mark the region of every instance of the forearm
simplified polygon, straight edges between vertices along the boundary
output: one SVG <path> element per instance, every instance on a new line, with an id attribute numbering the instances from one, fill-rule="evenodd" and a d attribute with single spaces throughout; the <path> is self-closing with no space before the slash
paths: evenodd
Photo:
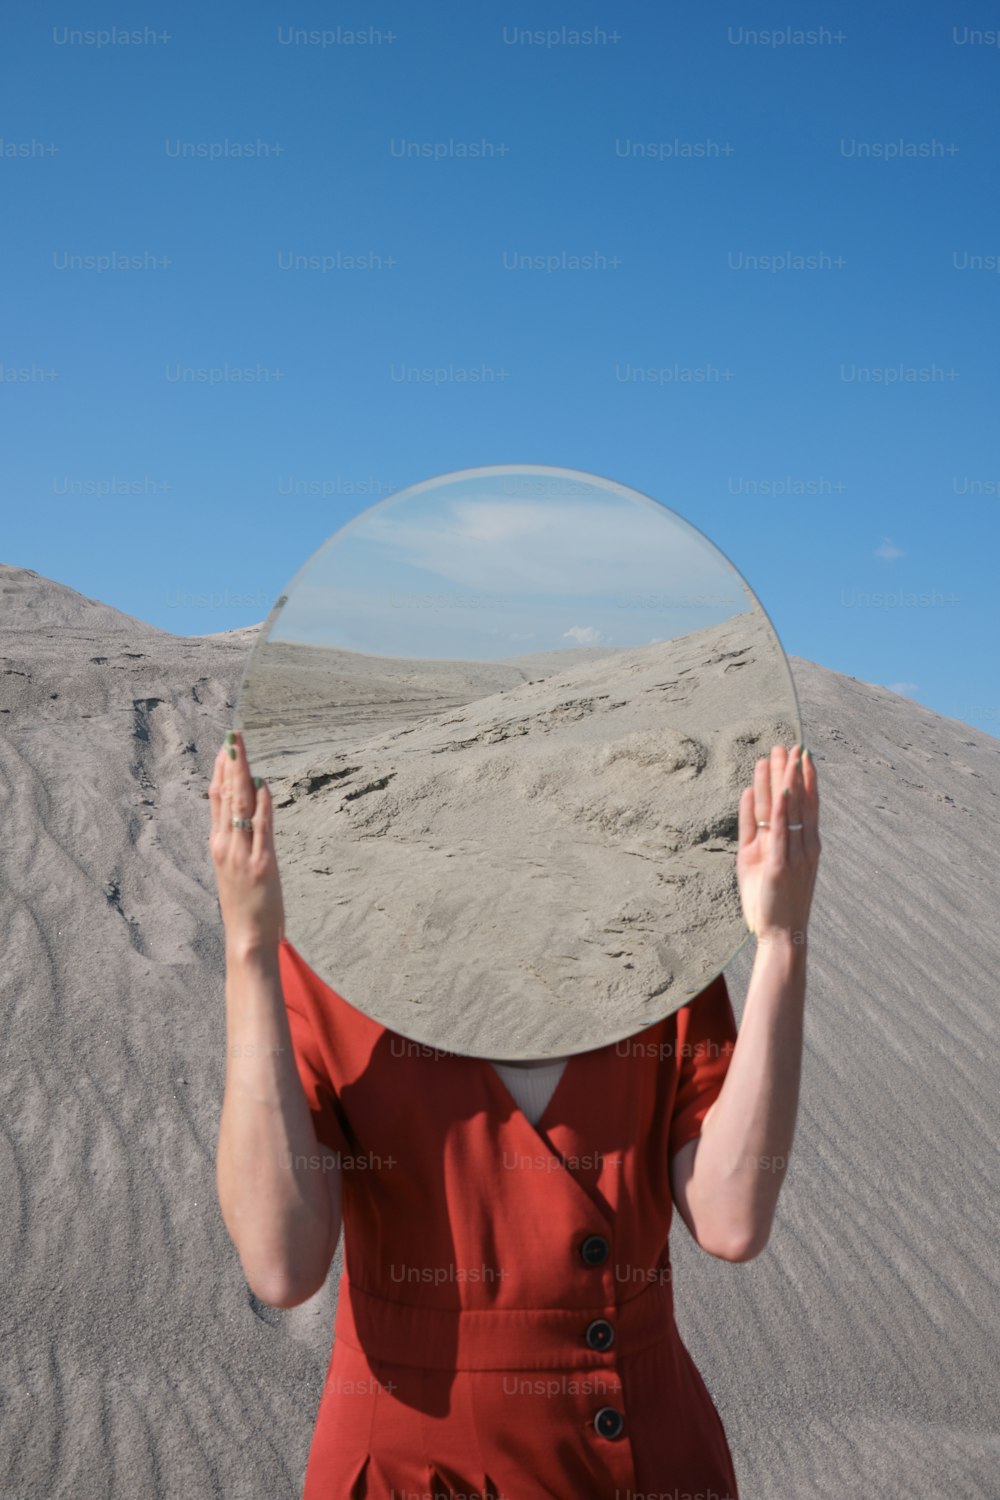
<path id="1" fill-rule="evenodd" d="M 789 1159 L 798 1109 L 806 983 L 806 945 L 803 933 L 801 942 L 793 942 L 790 935 L 758 943 L 739 1034 L 721 1092 L 703 1126 L 695 1155 L 687 1197 L 704 1242 L 727 1247 L 730 1258 L 749 1259 L 766 1245 Z"/>
<path id="2" fill-rule="evenodd" d="M 281 986 L 276 947 L 253 953 L 227 947 L 226 988 L 227 1046 L 226 1081 L 217 1152 L 217 1189 L 223 1220 L 237 1250 L 249 1285 L 263 1301 L 279 1306 L 322 1284 L 340 1227 L 335 1159 L 317 1142 L 309 1108 L 296 1067 Z"/>

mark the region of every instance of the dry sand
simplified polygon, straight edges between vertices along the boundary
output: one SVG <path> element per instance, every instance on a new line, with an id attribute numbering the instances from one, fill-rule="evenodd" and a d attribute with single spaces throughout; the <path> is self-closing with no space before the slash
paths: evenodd
<path id="1" fill-rule="evenodd" d="M 799 739 L 798 710 L 786 663 L 763 611 L 755 610 L 689 634 L 637 648 L 552 652 L 495 663 L 399 660 L 313 646 L 263 642 L 251 661 L 237 707 L 252 765 L 270 777 L 289 938 L 314 969 L 359 1009 L 420 1044 L 500 1059 L 556 1056 L 606 1045 L 670 1014 L 703 989 L 746 940 L 735 872 L 738 802 L 759 754 Z"/>
<path id="2" fill-rule="evenodd" d="M 207 782 L 255 631 L 198 640 L 170 637 L 20 568 L 0 567 L 0 818 L 2 822 L 4 1226 L 0 1496 L 19 1500 L 298 1500 L 330 1343 L 339 1253 L 325 1288 L 301 1308 L 279 1313 L 250 1298 L 215 1201 L 214 1154 L 224 1077 L 223 950 L 207 842 Z M 692 1245 L 678 1219 L 672 1237 L 679 1325 L 723 1415 L 745 1500 L 986 1500 L 996 1494 L 998 1381 L 997 976 L 1000 965 L 1000 741 L 887 691 L 791 657 L 807 737 L 821 770 L 824 849 L 813 914 L 802 1105 L 795 1150 L 768 1250 L 746 1266 L 715 1261 Z M 748 944 L 726 971 L 739 1016 L 753 956 Z"/>

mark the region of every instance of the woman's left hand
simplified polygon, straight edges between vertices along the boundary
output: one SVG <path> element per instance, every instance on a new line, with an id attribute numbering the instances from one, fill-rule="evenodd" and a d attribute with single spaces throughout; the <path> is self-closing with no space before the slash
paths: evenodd
<path id="1" fill-rule="evenodd" d="M 819 799 L 816 767 L 811 755 L 802 756 L 800 746 L 794 746 L 790 754 L 783 745 L 774 745 L 769 756 L 756 761 L 753 785 L 744 789 L 739 806 L 739 844 L 737 872 L 745 924 L 760 939 L 782 937 L 804 944 L 821 848 L 818 826 Z"/>

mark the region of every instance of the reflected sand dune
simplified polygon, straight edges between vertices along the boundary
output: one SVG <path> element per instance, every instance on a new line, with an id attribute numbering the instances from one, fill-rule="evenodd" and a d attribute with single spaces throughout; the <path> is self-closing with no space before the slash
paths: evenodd
<path id="1" fill-rule="evenodd" d="M 492 662 L 387 658 L 313 643 L 268 640 L 262 646 L 240 703 L 246 728 L 254 732 L 258 769 L 269 776 L 280 770 L 283 761 L 306 750 L 310 742 L 326 749 L 370 737 L 374 730 L 399 728 L 427 716 L 436 715 L 565 669 L 568 659 L 576 665 L 618 655 L 621 648 L 578 648 Z"/>
<path id="2" fill-rule="evenodd" d="M 271 784 L 290 940 L 340 994 L 401 1034 L 450 1050 L 513 1058 L 579 1051 L 628 1035 L 681 1005 L 711 980 L 746 937 L 735 874 L 737 800 L 758 756 L 799 736 L 786 665 L 766 617 L 758 609 L 684 636 L 636 648 L 577 648 L 488 662 L 402 660 L 287 642 L 263 643 L 241 703 L 243 731 L 252 763 Z"/>

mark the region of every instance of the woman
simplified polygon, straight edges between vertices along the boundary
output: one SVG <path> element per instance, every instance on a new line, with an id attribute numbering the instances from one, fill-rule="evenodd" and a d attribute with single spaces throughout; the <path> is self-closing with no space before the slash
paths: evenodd
<path id="1" fill-rule="evenodd" d="M 303 1500 L 542 1500 L 626 1500 L 688 1493 L 737 1500 L 737 1483 L 721 1419 L 675 1325 L 668 1234 L 674 1205 L 703 1250 L 732 1263 L 753 1259 L 766 1245 L 791 1148 L 797 1111 L 805 993 L 806 931 L 820 852 L 817 773 L 810 752 L 774 745 L 740 798 L 738 873 L 743 912 L 758 945 L 739 1034 L 722 975 L 678 1012 L 628 1040 L 542 1065 L 502 1065 L 419 1046 L 367 1018 L 318 978 L 286 939 L 269 791 L 251 772 L 241 738 L 231 733 L 217 758 L 211 788 L 211 846 L 226 937 L 227 1076 L 216 1163 L 220 1206 L 251 1289 L 264 1303 L 289 1308 L 313 1295 L 326 1279 L 343 1223 L 345 1254 L 332 1354 L 309 1457 Z"/>

